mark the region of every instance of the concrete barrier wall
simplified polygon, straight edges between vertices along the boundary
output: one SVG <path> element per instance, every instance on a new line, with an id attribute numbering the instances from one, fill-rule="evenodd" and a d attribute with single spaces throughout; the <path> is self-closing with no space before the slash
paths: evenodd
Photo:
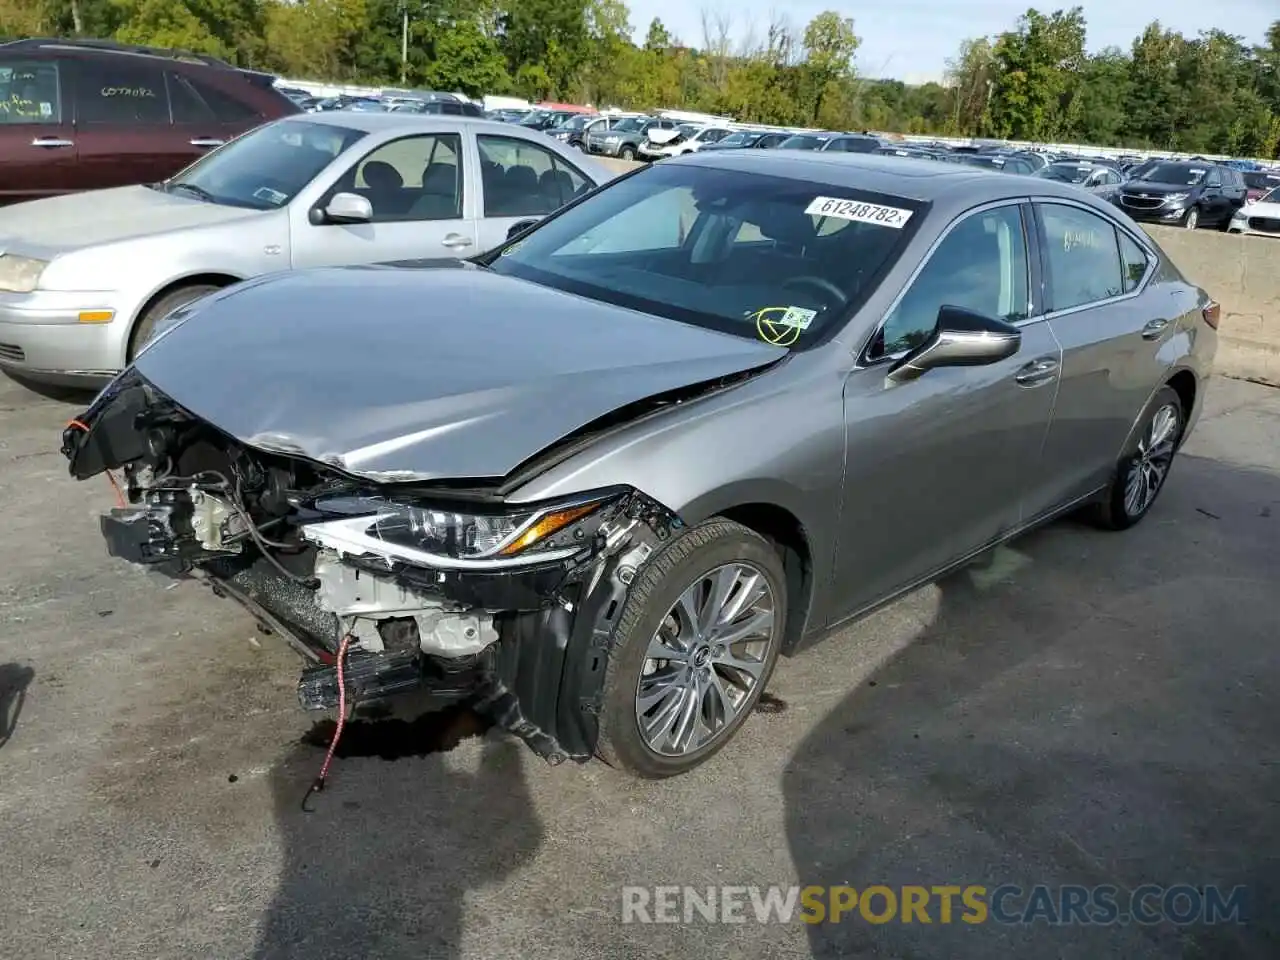
<path id="1" fill-rule="evenodd" d="M 1231 235 L 1209 230 L 1188 231 L 1165 227 L 1149 227 L 1148 232 L 1189 279 L 1209 292 L 1222 306 L 1219 349 L 1216 361 L 1217 372 L 1230 376 L 1256 379 L 1280 385 L 1280 239 Z M 638 162 L 596 157 L 611 170 L 622 173 L 639 166 Z"/>
<path id="2" fill-rule="evenodd" d="M 1164 227 L 1152 227 L 1147 231 L 1189 279 L 1206 290 L 1222 307 L 1219 350 L 1216 361 L 1217 372 L 1230 376 L 1253 378 L 1280 385 L 1280 239 L 1232 235 L 1206 230 L 1190 231 Z"/>

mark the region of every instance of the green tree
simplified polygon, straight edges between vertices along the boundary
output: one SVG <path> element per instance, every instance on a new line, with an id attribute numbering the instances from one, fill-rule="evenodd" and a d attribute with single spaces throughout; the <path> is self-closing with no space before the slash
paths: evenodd
<path id="1" fill-rule="evenodd" d="M 853 58 L 860 43 L 851 18 L 843 18 L 834 11 L 825 11 L 814 17 L 804 31 L 805 56 L 802 67 L 808 102 L 812 104 L 811 117 L 816 123 L 823 111 L 824 101 L 844 96 L 843 86 L 853 77 Z"/>
<path id="2" fill-rule="evenodd" d="M 988 113 L 991 129 L 997 136 L 1041 142 L 1054 141 L 1069 131 L 1071 104 L 1077 90 L 1081 68 L 1085 60 L 1085 24 L 1082 8 L 1076 7 L 1068 11 L 1057 10 L 1048 16 L 1030 9 L 1019 21 L 1015 30 L 1000 35 L 994 47 L 995 73 Z"/>

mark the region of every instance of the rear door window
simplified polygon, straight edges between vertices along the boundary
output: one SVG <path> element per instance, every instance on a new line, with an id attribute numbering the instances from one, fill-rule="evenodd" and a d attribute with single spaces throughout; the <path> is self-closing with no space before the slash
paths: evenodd
<path id="1" fill-rule="evenodd" d="M 1119 296 L 1124 289 L 1116 229 L 1108 220 L 1079 208 L 1062 204 L 1042 203 L 1039 207 L 1046 242 L 1045 248 L 1049 271 L 1049 309 L 1056 312 Z"/>
<path id="2" fill-rule="evenodd" d="M 62 121 L 61 113 L 59 71 L 56 62 L 44 61 L 0 60 L 0 125 L 31 124 L 58 124 Z"/>
<path id="3" fill-rule="evenodd" d="M 519 138 L 481 135 L 477 137 L 481 163 L 485 217 L 539 216 L 551 213 L 590 188 L 591 184 L 581 173 L 550 150 L 539 145 Z"/>
<path id="4" fill-rule="evenodd" d="M 76 73 L 75 96 L 76 122 L 80 124 L 106 124 L 136 127 L 156 127 L 170 125 L 170 108 L 164 73 L 161 69 L 148 63 L 134 62 L 133 58 L 104 57 L 75 60 Z"/>

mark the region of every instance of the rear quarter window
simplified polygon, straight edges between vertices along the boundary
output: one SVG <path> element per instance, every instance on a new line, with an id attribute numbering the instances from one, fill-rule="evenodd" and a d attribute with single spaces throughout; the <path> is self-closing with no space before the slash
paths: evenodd
<path id="1" fill-rule="evenodd" d="M 236 123 L 251 121 L 259 118 L 260 114 L 254 107 L 233 95 L 198 78 L 188 78 L 205 103 L 211 108 L 216 118 L 222 122 Z"/>

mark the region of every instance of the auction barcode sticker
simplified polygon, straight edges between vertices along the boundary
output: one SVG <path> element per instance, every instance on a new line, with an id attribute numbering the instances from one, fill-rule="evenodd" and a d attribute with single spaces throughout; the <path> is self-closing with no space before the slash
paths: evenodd
<path id="1" fill-rule="evenodd" d="M 805 214 L 818 216 L 833 217 L 858 222 L 876 224 L 900 230 L 908 222 L 912 215 L 910 210 L 851 200 L 819 196 L 814 199 L 805 210 Z"/>

